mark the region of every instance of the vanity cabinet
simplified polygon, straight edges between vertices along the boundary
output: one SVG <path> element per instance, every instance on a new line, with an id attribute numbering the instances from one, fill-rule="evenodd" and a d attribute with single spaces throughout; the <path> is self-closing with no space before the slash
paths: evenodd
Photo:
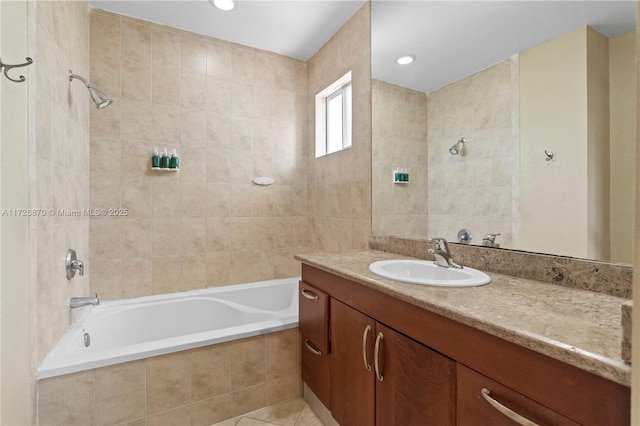
<path id="1" fill-rule="evenodd" d="M 436 425 L 443 426 L 455 424 L 455 362 L 435 352 L 362 313 L 333 298 L 331 302 L 331 340 L 332 344 L 331 365 L 332 384 L 331 389 L 331 411 L 335 419 L 342 425 Z"/>
<path id="2" fill-rule="evenodd" d="M 329 345 L 329 368 L 326 373 L 329 402 L 322 401 L 341 425 L 403 425 L 417 423 L 424 425 L 512 425 L 516 424 L 495 407 L 486 396 L 533 422 L 543 425 L 628 425 L 630 421 L 630 392 L 629 388 L 560 361 L 383 293 L 384 289 L 374 289 L 312 266 L 302 264 L 302 281 L 325 294 L 330 301 L 328 309 Z M 383 336 L 378 344 L 377 359 L 381 382 L 376 376 L 376 338 Z M 303 378 L 305 367 L 303 354 Z"/>

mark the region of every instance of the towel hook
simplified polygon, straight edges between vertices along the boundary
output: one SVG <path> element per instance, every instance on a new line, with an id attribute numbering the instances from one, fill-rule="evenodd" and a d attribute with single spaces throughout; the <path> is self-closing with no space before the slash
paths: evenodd
<path id="1" fill-rule="evenodd" d="M 23 82 L 27 79 L 22 75 L 19 76 L 18 79 L 11 78 L 8 74 L 8 71 L 13 68 L 22 67 L 30 65 L 33 61 L 30 57 L 26 57 L 26 62 L 22 64 L 10 65 L 2 63 L 2 61 L 0 58 L 0 70 L 4 69 L 3 73 L 6 78 L 11 81 L 16 82 Z"/>
<path id="2" fill-rule="evenodd" d="M 545 149 L 544 151 L 546 156 L 546 161 L 549 161 L 553 159 L 554 157 L 554 153 L 549 151 Z"/>

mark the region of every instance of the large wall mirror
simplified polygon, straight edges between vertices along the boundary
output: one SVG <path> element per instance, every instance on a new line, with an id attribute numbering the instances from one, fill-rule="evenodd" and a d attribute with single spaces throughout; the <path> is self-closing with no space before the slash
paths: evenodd
<path id="1" fill-rule="evenodd" d="M 493 242 L 505 248 L 632 264 L 635 179 L 636 94 L 635 1 L 372 1 L 372 54 L 373 234 L 417 238 L 440 236 L 456 243 L 460 230 L 467 229 L 472 236 L 470 244 L 490 244 L 484 235 L 499 234 Z M 409 181 L 393 179 L 397 169 L 405 169 Z M 410 65 L 400 65 L 395 61 L 404 55 L 415 59 Z"/>

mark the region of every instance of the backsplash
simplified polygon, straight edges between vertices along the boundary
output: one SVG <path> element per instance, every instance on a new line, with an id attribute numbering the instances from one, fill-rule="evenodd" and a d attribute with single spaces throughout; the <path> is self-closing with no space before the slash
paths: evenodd
<path id="1" fill-rule="evenodd" d="M 632 266 L 612 263 L 545 254 L 533 253 L 511 250 L 462 245 L 450 242 L 449 246 L 452 254 L 458 263 L 487 272 L 499 273 L 554 284 L 630 299 L 632 295 L 632 282 L 633 270 Z M 432 259 L 427 250 L 433 246 L 425 239 L 407 239 L 390 236 L 380 236 L 372 235 L 369 240 L 370 249 L 383 251 L 425 259 Z"/>

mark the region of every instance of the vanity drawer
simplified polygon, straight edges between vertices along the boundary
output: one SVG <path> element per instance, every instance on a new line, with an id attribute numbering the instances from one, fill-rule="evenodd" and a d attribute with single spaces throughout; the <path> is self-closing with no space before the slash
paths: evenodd
<path id="1" fill-rule="evenodd" d="M 303 281 L 299 281 L 299 325 L 300 333 L 313 344 L 314 347 L 318 349 L 324 354 L 329 353 L 329 295 Z"/>
<path id="2" fill-rule="evenodd" d="M 330 354 L 319 350 L 306 336 L 302 335 L 301 340 L 301 374 L 303 380 L 321 401 L 327 409 L 330 409 Z"/>
<path id="3" fill-rule="evenodd" d="M 566 417 L 487 377 L 459 363 L 457 363 L 457 425 L 462 426 L 466 425 L 473 426 L 479 425 L 510 426 L 521 424 L 509 418 L 509 411 L 540 425 L 577 425 L 579 424 Z"/>

